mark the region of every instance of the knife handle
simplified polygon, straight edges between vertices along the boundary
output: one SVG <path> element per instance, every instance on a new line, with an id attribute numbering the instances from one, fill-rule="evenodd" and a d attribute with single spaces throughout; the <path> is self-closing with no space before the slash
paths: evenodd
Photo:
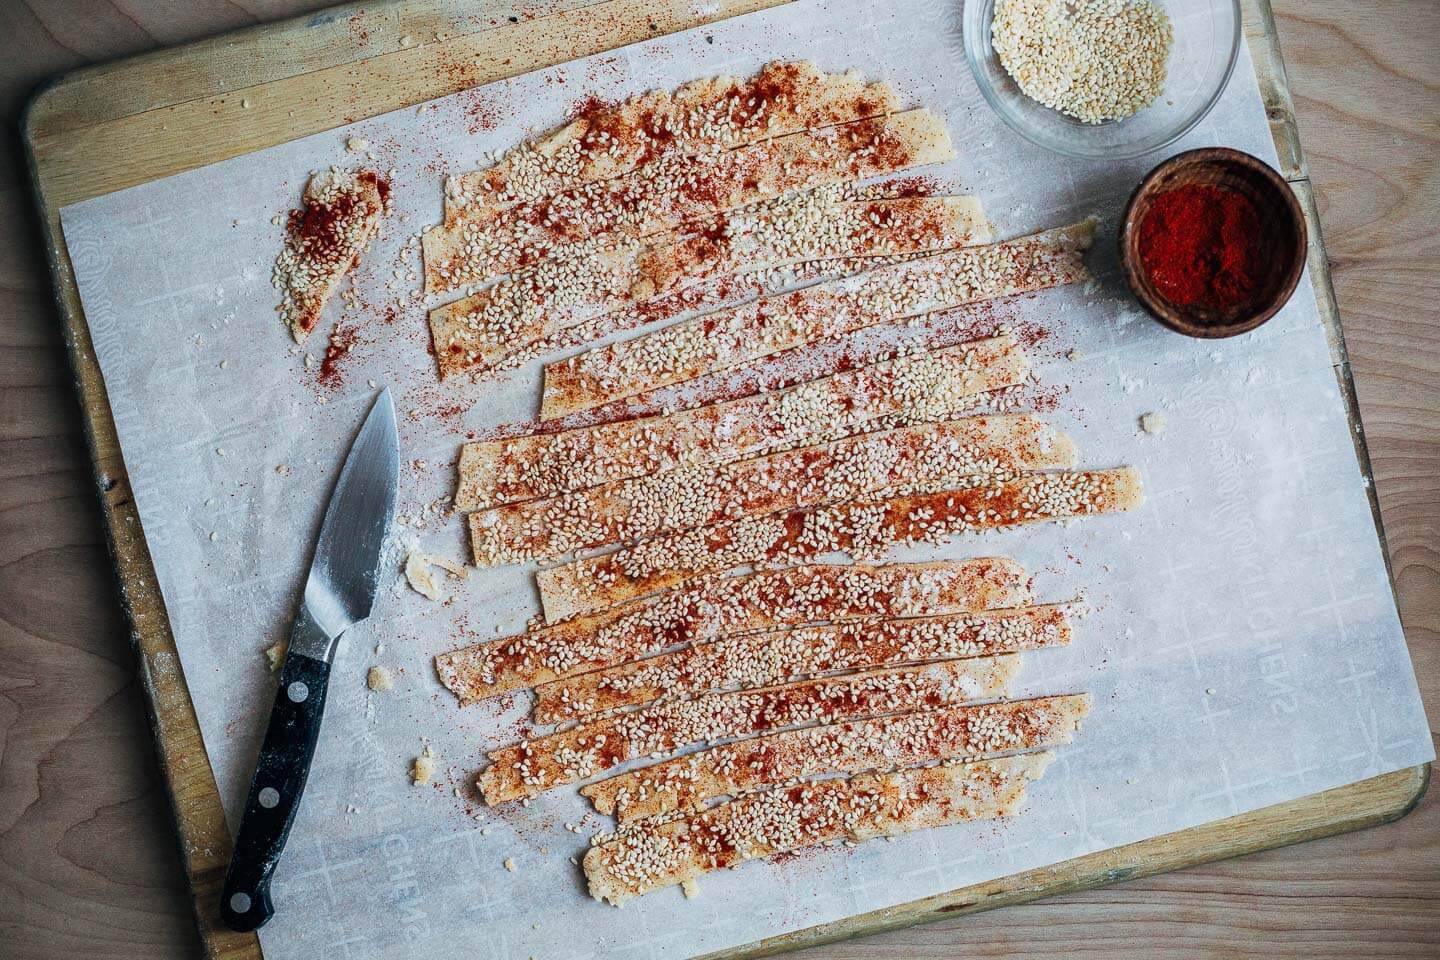
<path id="1" fill-rule="evenodd" d="M 330 668 L 327 662 L 297 653 L 295 640 L 300 631 L 317 629 L 302 609 L 292 632 L 291 646 L 284 662 L 278 689 L 248 795 L 220 903 L 221 918 L 229 928 L 242 932 L 253 931 L 268 921 L 274 912 L 269 890 L 272 874 L 286 843 L 306 783 L 321 724 Z"/>

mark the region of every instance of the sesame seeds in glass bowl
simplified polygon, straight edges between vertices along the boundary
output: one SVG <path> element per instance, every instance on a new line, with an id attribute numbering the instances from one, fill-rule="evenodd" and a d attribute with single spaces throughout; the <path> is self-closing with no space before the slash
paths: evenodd
<path id="1" fill-rule="evenodd" d="M 1165 147 L 1193 128 L 1209 112 L 1223 91 L 1236 64 L 1241 36 L 1241 18 L 1238 0 L 1152 0 L 1168 17 L 1173 35 L 1162 91 L 1151 103 L 1123 119 L 1087 123 L 1029 97 L 1006 69 L 994 45 L 995 0 L 962 0 L 965 55 L 982 94 L 1008 126 L 1031 142 L 1063 155 L 1087 159 L 1121 159 L 1139 156 Z M 1125 70 L 1114 64 L 1117 75 Z M 1122 7 L 1125 0 L 1111 0 Z"/>

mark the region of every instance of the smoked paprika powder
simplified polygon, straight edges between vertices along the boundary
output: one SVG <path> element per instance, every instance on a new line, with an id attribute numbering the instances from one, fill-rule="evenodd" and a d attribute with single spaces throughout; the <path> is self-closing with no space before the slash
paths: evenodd
<path id="1" fill-rule="evenodd" d="M 1156 196 L 1139 226 L 1138 249 L 1143 269 L 1159 294 L 1179 307 L 1199 306 L 1222 311 L 1247 306 L 1257 298 L 1266 273 L 1262 258 L 1263 231 L 1256 205 L 1246 196 L 1228 188 L 1204 184 L 1188 184 Z"/>

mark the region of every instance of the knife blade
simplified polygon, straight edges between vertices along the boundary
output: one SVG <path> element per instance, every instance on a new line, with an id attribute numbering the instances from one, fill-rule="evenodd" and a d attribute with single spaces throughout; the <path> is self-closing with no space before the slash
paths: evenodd
<path id="1" fill-rule="evenodd" d="M 300 608 L 295 617 L 275 699 L 241 821 L 220 904 L 221 918 L 229 928 L 245 933 L 267 923 L 274 911 L 269 888 L 302 796 L 320 730 L 331 665 L 344 632 L 370 615 L 378 585 L 381 550 L 394 515 L 399 473 L 399 448 L 394 405 L 388 389 L 381 392 L 352 444 L 324 514 Z"/>

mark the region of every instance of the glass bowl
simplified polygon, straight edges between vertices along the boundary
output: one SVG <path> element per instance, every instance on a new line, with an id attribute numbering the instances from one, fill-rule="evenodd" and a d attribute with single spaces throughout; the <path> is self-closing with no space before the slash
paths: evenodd
<path id="1" fill-rule="evenodd" d="M 1136 157 L 1168 146 L 1197 125 L 1216 103 L 1234 70 L 1241 39 L 1240 0 L 1154 0 L 1171 18 L 1174 38 L 1163 92 L 1152 104 L 1126 119 L 1095 124 L 1084 123 L 1027 97 L 1002 66 L 991 42 L 994 0 L 963 0 L 963 35 L 966 58 L 983 96 L 1009 127 L 1033 143 L 1063 155 L 1086 159 L 1120 159 Z"/>

